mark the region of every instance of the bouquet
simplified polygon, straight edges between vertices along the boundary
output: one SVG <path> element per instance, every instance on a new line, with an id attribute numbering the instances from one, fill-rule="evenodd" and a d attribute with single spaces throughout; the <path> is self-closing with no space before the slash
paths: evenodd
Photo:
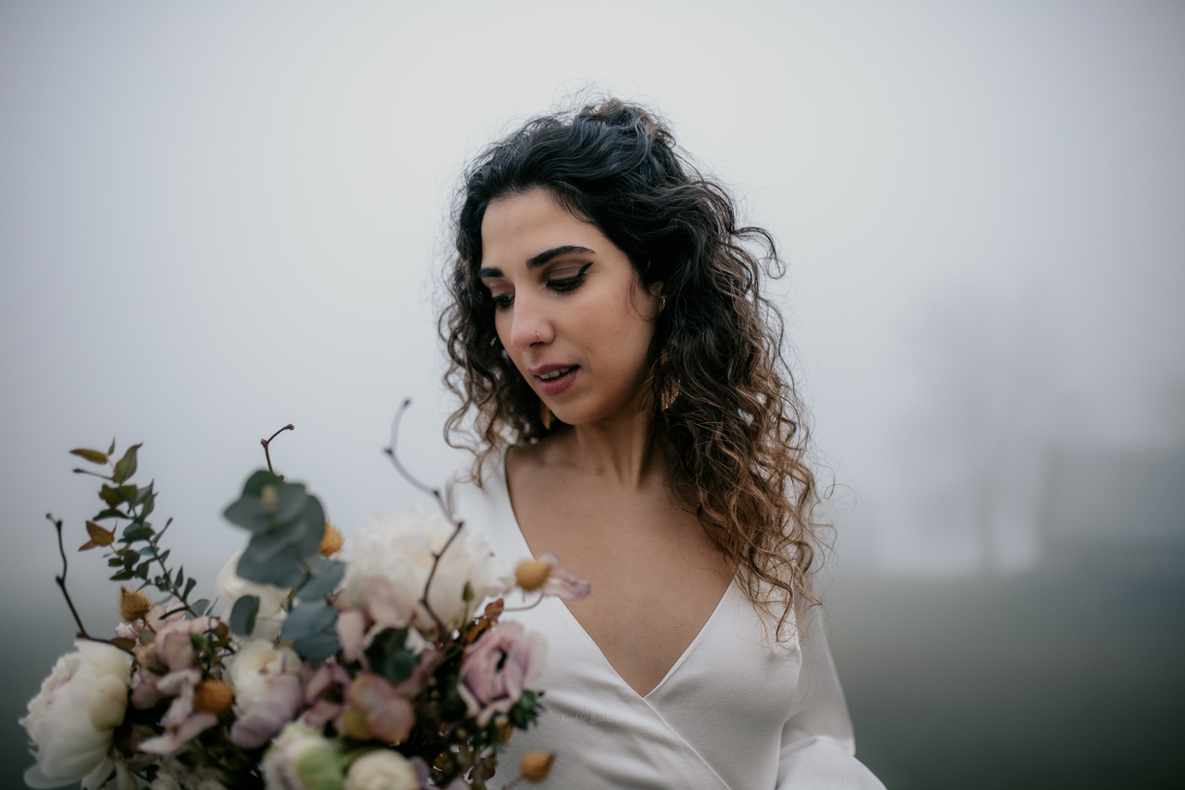
<path id="1" fill-rule="evenodd" d="M 515 622 L 500 622 L 506 594 L 517 587 L 536 604 L 548 593 L 575 600 L 588 594 L 589 586 L 561 567 L 553 554 L 521 561 L 511 575 L 479 537 L 451 515 L 440 493 L 411 478 L 394 453 L 398 417 L 387 452 L 398 471 L 438 501 L 436 512 L 377 517 L 356 532 L 353 560 L 342 558 L 343 536 L 325 518 L 321 503 L 302 484 L 288 481 L 272 469 L 269 445 L 289 424 L 262 442 L 268 467 L 249 476 L 239 497 L 223 514 L 251 536 L 217 577 L 217 600 L 192 599 L 196 582 L 174 563 L 162 540 L 173 520 L 158 530 L 150 520 L 158 497 L 153 484 L 135 484 L 139 445 L 130 446 L 117 460 L 114 441 L 106 452 L 88 449 L 71 451 L 103 471 L 75 469 L 101 478 L 102 511 L 86 522 L 87 539 L 80 551 L 102 549 L 120 587 L 120 622 L 112 638 L 93 637 L 84 627 L 67 590 L 63 522 L 52 517 L 64 566 L 57 582 L 80 629 L 74 651 L 60 658 L 21 721 L 29 734 L 37 763 L 24 776 L 30 788 L 60 787 L 81 780 L 84 790 L 109 786 L 163 790 L 400 790 L 486 788 L 495 771 L 499 749 L 516 730 L 530 728 L 541 711 L 541 693 L 528 688 L 543 669 L 547 643 Z M 554 754 L 530 753 L 508 786 L 546 778 Z"/>

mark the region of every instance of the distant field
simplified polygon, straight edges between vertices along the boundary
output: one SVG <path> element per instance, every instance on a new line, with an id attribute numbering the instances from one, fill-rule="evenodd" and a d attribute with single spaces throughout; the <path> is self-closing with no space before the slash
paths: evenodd
<path id="1" fill-rule="evenodd" d="M 1065 788 L 1185 788 L 1185 570 L 1151 557 L 1146 564 L 1124 562 L 1121 571 L 1103 567 L 946 582 L 850 580 L 833 588 L 830 600 L 831 642 L 856 729 L 858 755 L 893 790 Z"/>

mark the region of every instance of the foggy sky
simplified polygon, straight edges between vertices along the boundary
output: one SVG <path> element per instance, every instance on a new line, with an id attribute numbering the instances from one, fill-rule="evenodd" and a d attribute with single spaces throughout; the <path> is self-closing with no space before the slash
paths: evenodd
<path id="1" fill-rule="evenodd" d="M 72 473 L 71 447 L 143 442 L 140 481 L 157 480 L 159 517 L 176 516 L 169 543 L 205 585 L 245 537 L 218 516 L 263 457 L 258 440 L 289 421 L 298 428 L 275 442 L 277 470 L 309 484 L 347 534 L 371 513 L 404 509 L 421 500 L 380 455 L 397 404 L 412 397 L 401 456 L 434 483 L 464 460 L 439 435 L 449 403 L 439 384 L 442 355 L 434 327 L 449 205 L 463 164 L 486 143 L 586 86 L 651 103 L 671 120 L 678 142 L 739 195 L 747 220 L 767 227 L 778 241 L 790 275 L 770 287 L 783 303 L 821 462 L 835 474 L 841 560 L 857 571 L 956 573 L 981 568 L 984 550 L 966 524 L 974 486 L 986 480 L 1016 493 L 998 509 L 993 565 L 1007 569 L 1039 561 L 1027 501 L 1051 446 L 1174 448 L 1185 442 L 1185 312 L 1177 305 L 1185 291 L 1185 4 L 1164 2 L 841 3 L 452 3 L 427 10 L 419 4 L 63 4 L 3 2 L 0 21 L 0 523 L 8 559 L 0 585 L 51 597 L 57 562 L 46 510 L 68 521 L 67 549 L 83 542 L 82 520 L 96 512 L 95 484 Z M 74 561 L 80 589 L 103 575 L 97 556 Z"/>

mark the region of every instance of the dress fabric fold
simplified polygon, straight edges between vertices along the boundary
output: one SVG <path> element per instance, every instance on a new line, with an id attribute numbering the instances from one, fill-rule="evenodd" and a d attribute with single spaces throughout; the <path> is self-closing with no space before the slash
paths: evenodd
<path id="1" fill-rule="evenodd" d="M 505 783 L 516 777 L 522 756 L 535 749 L 557 754 L 546 788 L 580 788 L 744 790 L 878 789 L 884 786 L 855 758 L 851 724 L 818 617 L 812 618 L 801 639 L 780 642 L 734 581 L 698 635 L 655 688 L 642 697 L 621 678 L 561 600 L 549 597 L 535 608 L 503 615 L 545 635 L 549 648 L 547 667 L 535 686 L 543 690 L 545 711 L 530 731 L 516 733 L 499 758 L 498 778 Z M 452 513 L 486 538 L 495 554 L 510 568 L 531 553 L 515 517 L 506 482 L 504 452 L 488 459 L 481 487 L 470 481 L 445 486 Z"/>

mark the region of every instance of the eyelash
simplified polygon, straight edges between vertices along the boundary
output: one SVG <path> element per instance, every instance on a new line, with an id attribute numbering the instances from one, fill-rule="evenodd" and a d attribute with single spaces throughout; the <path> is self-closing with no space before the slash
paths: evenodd
<path id="1" fill-rule="evenodd" d="M 577 274 L 571 277 L 550 280 L 546 282 L 546 286 L 559 293 L 569 293 L 580 287 L 586 281 L 586 272 L 592 263 L 584 264 Z M 492 299 L 495 309 L 500 310 L 508 308 L 513 300 L 513 293 L 501 295 Z"/>

